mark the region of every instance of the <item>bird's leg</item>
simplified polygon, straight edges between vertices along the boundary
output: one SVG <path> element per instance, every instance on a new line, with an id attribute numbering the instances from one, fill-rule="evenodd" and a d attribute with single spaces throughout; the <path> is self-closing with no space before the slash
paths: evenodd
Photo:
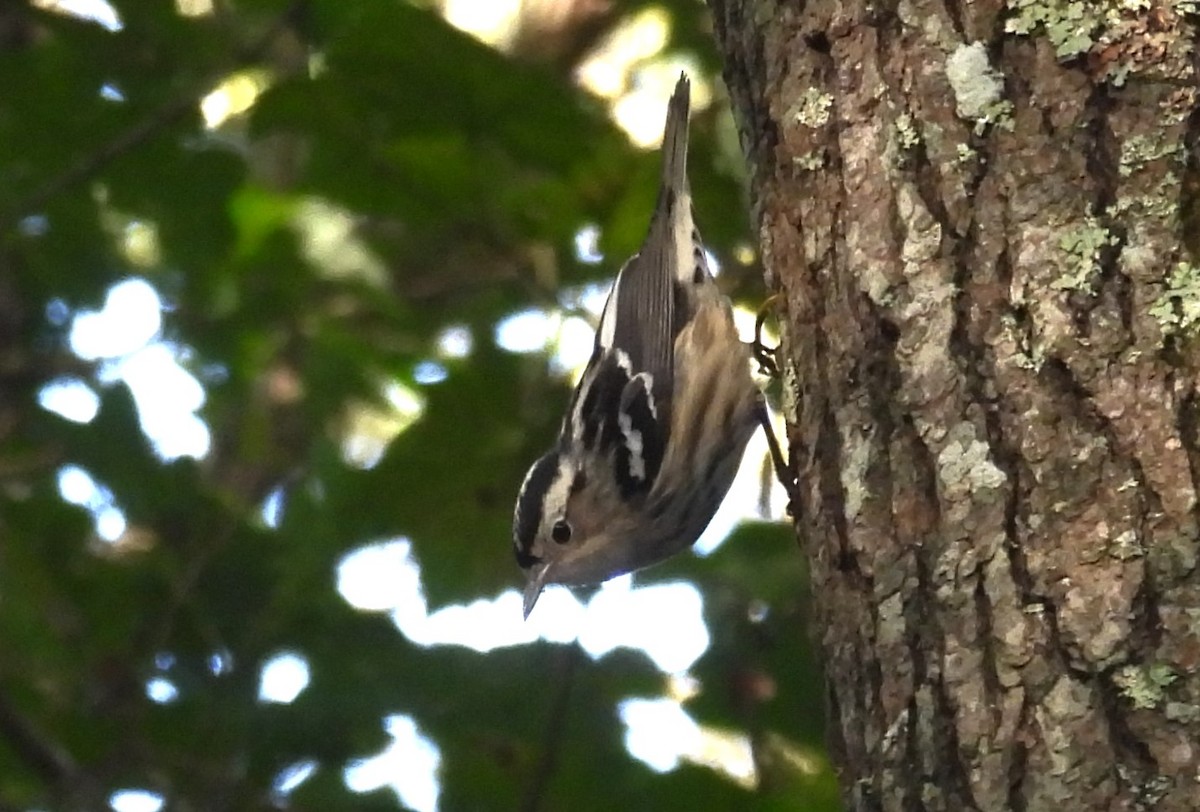
<path id="1" fill-rule="evenodd" d="M 769 451 L 776 477 L 787 493 L 789 501 L 787 513 L 794 518 L 798 518 L 798 512 L 800 508 L 798 478 L 784 455 L 775 433 L 766 404 L 765 398 L 760 392 L 756 408 L 756 416 L 766 435 Z"/>
<path id="2" fill-rule="evenodd" d="M 774 430 L 764 395 L 760 392 L 756 409 L 756 416 L 766 435 L 772 464 L 776 477 L 788 495 L 788 514 L 795 518 L 800 505 L 798 480 L 783 452 Z M 779 292 L 768 297 L 759 308 L 756 318 L 754 336 L 750 351 L 760 366 L 760 373 L 776 379 L 780 377 L 780 370 L 777 358 L 779 346 L 767 347 L 762 340 L 762 330 L 767 317 L 772 307 L 782 296 Z"/>
<path id="3" fill-rule="evenodd" d="M 780 346 L 768 347 L 762 342 L 762 329 L 772 306 L 780 299 L 781 294 L 775 293 L 768 297 L 759 308 L 756 318 L 754 336 L 751 346 L 751 352 L 758 363 L 760 373 L 773 378 L 779 377 L 780 372 L 776 356 Z"/>

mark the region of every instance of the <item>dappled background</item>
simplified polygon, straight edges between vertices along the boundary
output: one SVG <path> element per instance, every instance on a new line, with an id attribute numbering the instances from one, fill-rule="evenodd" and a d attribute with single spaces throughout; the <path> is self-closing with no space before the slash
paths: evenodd
<path id="1" fill-rule="evenodd" d="M 550 589 L 524 623 L 509 532 L 513 499 L 528 464 L 552 442 L 612 272 L 640 243 L 654 199 L 663 110 L 680 69 L 693 76 L 692 177 L 700 226 L 747 335 L 762 291 L 737 142 L 703 5 L 692 0 L 360 0 L 125 0 L 21 0 L 0 5 L 0 807 L 7 809 L 342 808 L 365 809 L 837 809 L 821 738 L 822 688 L 807 643 L 803 564 L 770 484 L 761 437 L 752 444 L 734 490 L 695 553 L 595 590 Z"/>

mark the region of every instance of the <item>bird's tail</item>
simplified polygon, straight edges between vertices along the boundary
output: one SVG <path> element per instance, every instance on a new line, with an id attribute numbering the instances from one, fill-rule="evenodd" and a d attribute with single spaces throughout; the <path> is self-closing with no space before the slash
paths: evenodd
<path id="1" fill-rule="evenodd" d="M 688 120 L 690 97 L 690 83 L 686 74 L 682 72 L 668 106 L 662 148 L 662 188 L 664 192 L 670 191 L 677 197 L 687 191 L 687 168 Z"/>

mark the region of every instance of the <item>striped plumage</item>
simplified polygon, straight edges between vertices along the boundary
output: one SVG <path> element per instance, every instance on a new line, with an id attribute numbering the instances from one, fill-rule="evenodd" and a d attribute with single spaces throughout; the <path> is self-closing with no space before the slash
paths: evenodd
<path id="1" fill-rule="evenodd" d="M 749 352 L 735 331 L 729 302 L 713 283 L 694 221 L 686 171 L 689 83 L 682 75 L 668 106 L 663 143 L 662 186 L 645 242 L 618 274 L 604 308 L 591 357 L 572 400 L 555 447 L 532 465 L 518 497 L 514 520 L 515 557 L 527 574 L 526 616 L 547 583 L 589 584 L 654 564 L 690 546 L 705 529 L 730 486 L 747 443 L 764 414 L 760 394 L 751 377 Z"/>

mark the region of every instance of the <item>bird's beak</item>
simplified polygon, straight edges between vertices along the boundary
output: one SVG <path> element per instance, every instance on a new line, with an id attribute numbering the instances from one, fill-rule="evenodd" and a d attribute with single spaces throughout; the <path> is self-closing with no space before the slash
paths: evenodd
<path id="1" fill-rule="evenodd" d="M 551 564 L 545 564 L 531 573 L 524 592 L 524 601 L 523 605 L 524 619 L 528 618 L 547 582 Z"/>

